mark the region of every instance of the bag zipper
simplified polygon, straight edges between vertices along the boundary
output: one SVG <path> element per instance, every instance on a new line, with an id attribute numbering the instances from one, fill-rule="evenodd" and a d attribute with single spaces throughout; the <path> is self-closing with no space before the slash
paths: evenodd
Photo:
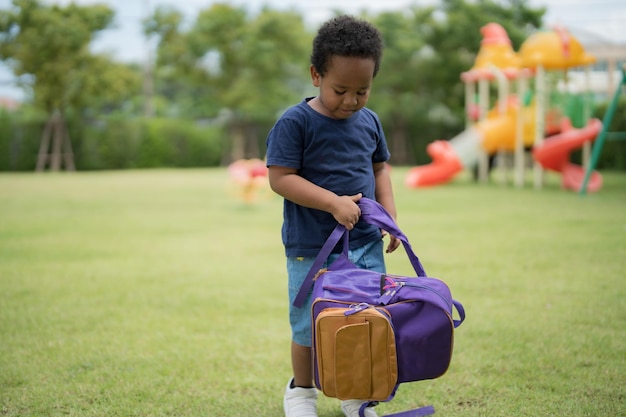
<path id="1" fill-rule="evenodd" d="M 393 282 L 401 287 L 401 288 L 393 292 L 392 296 L 400 290 L 404 286 L 423 289 L 427 290 L 437 295 L 451 311 L 452 307 L 450 303 L 448 303 L 447 299 L 441 293 L 430 287 L 422 285 L 409 283 L 405 281 L 396 281 L 394 280 Z M 384 304 L 388 304 L 388 302 Z"/>
<path id="2" fill-rule="evenodd" d="M 323 298 L 316 298 L 313 302 L 313 304 L 320 302 L 328 302 L 343 305 L 339 308 L 343 308 L 350 309 L 344 313 L 346 316 L 354 314 L 364 310 L 368 308 L 372 308 L 377 311 L 384 315 L 391 323 L 392 317 L 390 313 L 384 307 L 371 304 L 365 302 L 357 303 L 348 303 L 348 302 L 331 299 Z M 314 316 L 313 309 L 312 310 L 312 316 Z"/>
<path id="3" fill-rule="evenodd" d="M 343 293 L 354 294 L 356 294 L 361 295 L 366 297 L 370 297 L 370 294 L 367 293 L 362 291 L 356 291 L 345 289 L 346 288 L 337 287 L 329 285 L 324 285 L 323 288 L 325 290 L 335 291 Z"/>

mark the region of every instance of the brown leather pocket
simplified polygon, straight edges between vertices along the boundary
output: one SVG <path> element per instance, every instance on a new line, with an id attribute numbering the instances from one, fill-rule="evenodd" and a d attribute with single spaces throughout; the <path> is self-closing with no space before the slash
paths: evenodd
<path id="1" fill-rule="evenodd" d="M 357 399 L 383 401 L 387 399 L 392 393 L 398 378 L 395 338 L 389 319 L 385 315 L 373 308 L 369 308 L 347 316 L 343 314 L 349 309 L 343 308 L 327 308 L 318 314 L 315 323 L 315 350 L 319 387 L 326 396 L 342 399 Z"/>
<path id="2" fill-rule="evenodd" d="M 361 399 L 370 398 L 372 394 L 371 390 L 372 370 L 372 355 L 370 343 L 370 323 L 367 321 L 343 326 L 337 330 L 335 337 L 335 369 L 334 373 L 335 379 L 336 395 L 339 398 L 352 399 Z"/>

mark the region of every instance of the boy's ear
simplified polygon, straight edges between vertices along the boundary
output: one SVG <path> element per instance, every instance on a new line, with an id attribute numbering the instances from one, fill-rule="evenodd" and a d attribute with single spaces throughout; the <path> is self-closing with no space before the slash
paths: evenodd
<path id="1" fill-rule="evenodd" d="M 311 77 L 313 85 L 313 86 L 318 87 L 320 86 L 321 75 L 319 74 L 313 65 L 311 65 L 310 68 Z"/>

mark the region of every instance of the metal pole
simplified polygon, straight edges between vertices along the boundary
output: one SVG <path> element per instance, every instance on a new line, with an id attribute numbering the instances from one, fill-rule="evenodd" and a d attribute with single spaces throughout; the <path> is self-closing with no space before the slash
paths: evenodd
<path id="1" fill-rule="evenodd" d="M 623 85 L 626 85 L 626 64 L 622 68 L 622 81 L 617 87 L 612 100 L 603 118 L 603 126 L 601 131 L 593 146 L 592 154 L 590 163 L 586 171 L 582 186 L 579 192 L 581 195 L 585 195 L 587 191 L 587 187 L 592 173 L 596 165 L 607 136 L 607 133 L 614 116 L 617 106 L 620 93 Z"/>

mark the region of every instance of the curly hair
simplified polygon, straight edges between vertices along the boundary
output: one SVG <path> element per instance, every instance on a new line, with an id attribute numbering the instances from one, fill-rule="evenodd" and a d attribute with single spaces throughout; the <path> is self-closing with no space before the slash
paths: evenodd
<path id="1" fill-rule="evenodd" d="M 384 47 L 382 37 L 378 29 L 366 21 L 357 19 L 351 16 L 342 15 L 323 23 L 313 41 L 311 63 L 318 73 L 324 77 L 331 57 L 335 55 L 349 57 L 371 58 L 375 61 L 374 77 L 378 73 Z"/>

